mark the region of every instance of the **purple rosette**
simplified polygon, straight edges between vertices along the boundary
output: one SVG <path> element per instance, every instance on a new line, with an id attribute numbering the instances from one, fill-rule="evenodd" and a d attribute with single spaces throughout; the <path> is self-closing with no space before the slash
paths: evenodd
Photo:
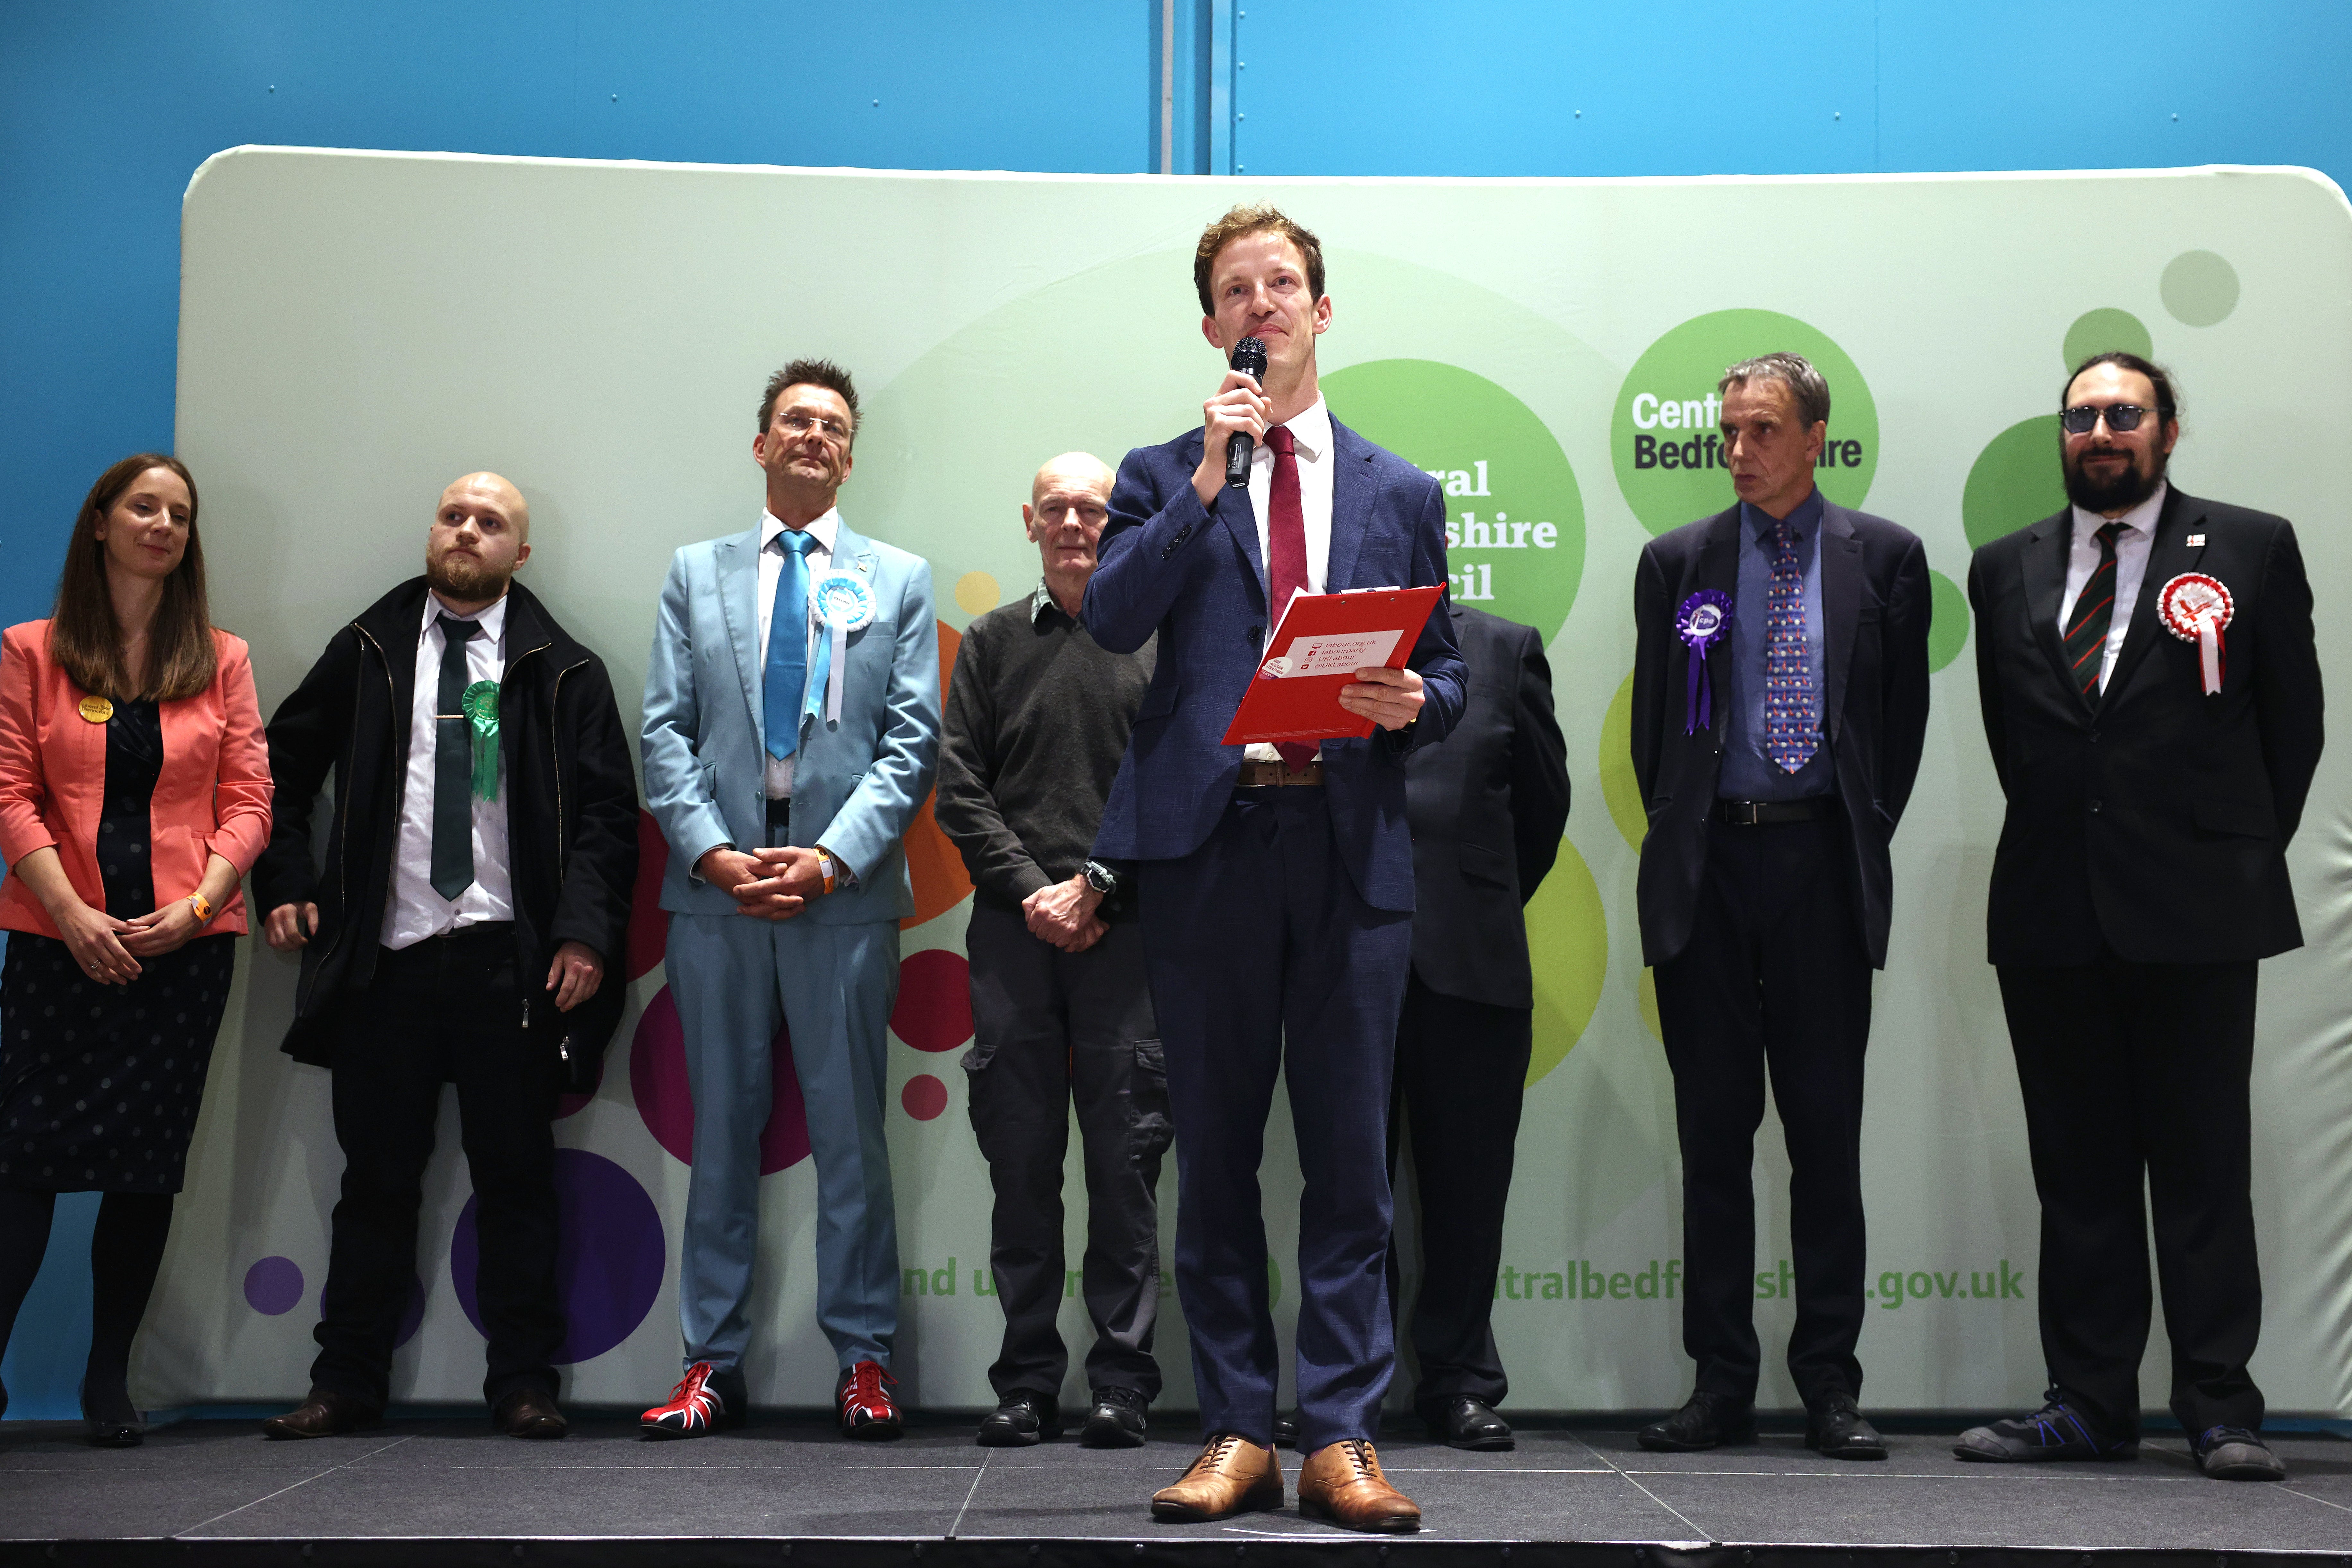
<path id="1" fill-rule="evenodd" d="M 1732 599 L 1723 592 L 1710 589 L 1696 592 L 1684 601 L 1675 614 L 1675 634 L 1689 648 L 1685 729 L 1686 735 L 1712 727 L 1711 682 L 1706 670 L 1706 658 L 1713 644 L 1726 633 L 1733 617 Z"/>

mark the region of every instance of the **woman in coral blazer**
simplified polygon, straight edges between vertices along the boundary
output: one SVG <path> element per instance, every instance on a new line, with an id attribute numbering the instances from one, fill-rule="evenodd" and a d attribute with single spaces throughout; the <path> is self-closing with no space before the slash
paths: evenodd
<path id="1" fill-rule="evenodd" d="M 9 934 L 0 974 L 0 1342 L 5 1342 L 46 1249 L 56 1193 L 103 1192 L 93 1243 L 93 1335 L 81 1398 L 91 1441 L 113 1447 L 138 1443 L 144 1427 L 126 1389 L 129 1352 L 161 1260 L 246 916 L 239 882 L 269 838 L 271 784 L 247 645 L 209 626 L 194 479 L 175 458 L 139 453 L 110 467 L 89 492 L 72 532 L 52 618 L 6 628 L 0 649 L 0 924 Z"/>

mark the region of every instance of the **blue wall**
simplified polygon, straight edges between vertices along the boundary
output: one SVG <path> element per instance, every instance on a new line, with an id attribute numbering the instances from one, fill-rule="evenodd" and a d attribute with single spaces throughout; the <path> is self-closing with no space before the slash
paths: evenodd
<path id="1" fill-rule="evenodd" d="M 815 14 L 730 0 L 659 6 L 613 0 L 10 0 L 0 10 L 0 625 L 46 614 L 64 537 L 89 481 L 119 455 L 172 442 L 180 198 L 194 168 L 219 149 L 251 142 L 579 157 L 1076 172 L 1160 170 L 1163 53 L 1173 91 L 1166 165 L 1178 174 L 1602 175 L 2149 166 L 2218 162 L 2301 163 L 2352 176 L 2352 8 L 2336 0 L 2150 1 L 2106 10 L 1895 0 L 1688 1 L 1672 7 L 1507 0 L 1479 5 L 1374 0 L 1035 0 L 1020 6 L 880 0 Z M 71 1415 L 86 1331 L 89 1199 L 69 1199 L 5 1366 L 16 1415 Z"/>

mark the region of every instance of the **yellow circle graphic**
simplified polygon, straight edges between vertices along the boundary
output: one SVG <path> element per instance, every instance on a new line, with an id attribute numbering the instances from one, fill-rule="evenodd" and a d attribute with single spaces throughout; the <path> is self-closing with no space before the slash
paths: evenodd
<path id="1" fill-rule="evenodd" d="M 958 605 L 969 616 L 978 616 L 996 606 L 1002 596 L 999 584 L 992 574 L 983 571 L 973 571 L 962 574 L 957 581 L 953 593 Z"/>
<path id="2" fill-rule="evenodd" d="M 1646 836 L 1646 813 L 1631 752 L 1631 713 L 1633 677 L 1630 670 L 1615 693 L 1603 717 L 1597 760 L 1603 797 L 1612 819 L 1626 844 L 1638 850 Z"/>
<path id="3" fill-rule="evenodd" d="M 1562 839 L 1559 858 L 1525 911 L 1533 973 L 1534 1006 L 1532 1055 L 1526 1082 L 1531 1086 L 1563 1061 L 1593 1017 L 1606 975 L 1608 940 L 1606 916 L 1597 882 L 1571 841 Z"/>

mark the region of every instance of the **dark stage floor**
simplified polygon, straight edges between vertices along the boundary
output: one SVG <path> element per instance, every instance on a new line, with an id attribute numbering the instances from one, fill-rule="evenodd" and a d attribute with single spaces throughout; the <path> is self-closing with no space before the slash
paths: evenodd
<path id="1" fill-rule="evenodd" d="M 924 1426 L 896 1446 L 847 1445 L 818 1421 L 782 1419 L 696 1442 L 645 1443 L 625 1420 L 585 1420 L 561 1444 L 517 1443 L 474 1419 L 399 1421 L 379 1431 L 308 1443 L 265 1443 L 249 1421 L 191 1420 L 158 1431 L 137 1451 L 92 1451 L 62 1424 L 0 1423 L 0 1562 L 774 1562 L 828 1563 L 1080 1563 L 1233 1555 L 1263 1563 L 1348 1542 L 1370 1563 L 1383 1543 L 1423 1561 L 1511 1562 L 1495 1548 L 1517 1545 L 1516 1568 L 1542 1563 L 1833 1563 L 1864 1547 L 1925 1563 L 2114 1552 L 2244 1568 L 2250 1554 L 2313 1553 L 2352 1563 L 2352 1444 L 2323 1436 L 2274 1437 L 2293 1473 L 2284 1486 L 2213 1483 L 2196 1473 L 2177 1434 L 2150 1441 L 2136 1463 L 2020 1468 L 1958 1464 L 1945 1436 L 1899 1433 L 1885 1465 L 1836 1464 L 1804 1451 L 1794 1433 L 1767 1435 L 1761 1446 L 1674 1458 L 1642 1452 L 1625 1429 L 1527 1429 L 1517 1453 L 1471 1456 L 1395 1433 L 1381 1452 L 1392 1479 L 1425 1510 L 1421 1536 L 1381 1542 L 1302 1520 L 1293 1509 L 1201 1527 L 1154 1526 L 1145 1502 L 1190 1460 L 1194 1434 L 1167 1427 L 1142 1450 L 1088 1452 L 1067 1441 L 1021 1451 L 976 1448 L 966 1426 Z"/>

